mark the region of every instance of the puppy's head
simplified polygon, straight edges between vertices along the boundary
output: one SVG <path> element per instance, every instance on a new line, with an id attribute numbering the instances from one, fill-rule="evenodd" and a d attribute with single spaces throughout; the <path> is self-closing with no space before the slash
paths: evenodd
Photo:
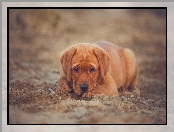
<path id="1" fill-rule="evenodd" d="M 79 44 L 75 45 L 66 51 L 62 56 L 61 61 L 62 67 L 68 81 L 72 83 L 74 92 L 78 95 L 82 95 L 86 92 L 89 92 L 93 90 L 93 88 L 102 83 L 105 78 L 105 76 L 109 69 L 110 59 L 109 55 L 102 49 L 99 47 L 92 44 Z"/>

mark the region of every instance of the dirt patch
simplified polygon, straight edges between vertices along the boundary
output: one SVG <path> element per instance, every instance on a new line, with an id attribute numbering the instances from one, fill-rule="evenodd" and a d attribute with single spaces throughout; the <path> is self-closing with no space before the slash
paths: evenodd
<path id="1" fill-rule="evenodd" d="M 166 21 L 165 10 L 79 10 L 33 10 L 10 10 L 9 19 L 10 21 L 9 26 L 9 98 L 9 123 L 12 124 L 85 124 L 158 124 L 166 124 Z M 67 93 L 54 93 L 58 85 L 57 81 L 60 75 L 60 63 L 59 61 L 61 53 L 70 45 L 82 42 L 87 42 L 92 43 L 101 40 L 109 41 L 121 46 L 131 48 L 135 53 L 140 69 L 140 73 L 138 87 L 141 91 L 141 96 L 139 97 L 133 94 L 129 96 L 110 97 L 103 95 L 97 95 L 91 100 L 78 99 L 71 98 L 71 95 Z"/>

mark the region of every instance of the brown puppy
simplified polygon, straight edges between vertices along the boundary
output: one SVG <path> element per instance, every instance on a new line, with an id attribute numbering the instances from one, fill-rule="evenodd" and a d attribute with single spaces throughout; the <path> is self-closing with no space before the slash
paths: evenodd
<path id="1" fill-rule="evenodd" d="M 86 97 L 90 97 L 90 98 L 96 94 L 114 95 L 118 95 L 118 88 L 122 91 L 129 91 L 134 89 L 137 83 L 138 77 L 138 66 L 135 57 L 134 53 L 129 49 L 124 48 L 120 47 L 108 42 L 101 41 L 94 44 L 78 44 L 74 45 L 64 52 L 61 58 L 61 62 L 62 66 L 61 74 L 58 83 L 58 92 L 65 91 L 69 92 L 72 91 L 76 94 L 80 96 Z"/>

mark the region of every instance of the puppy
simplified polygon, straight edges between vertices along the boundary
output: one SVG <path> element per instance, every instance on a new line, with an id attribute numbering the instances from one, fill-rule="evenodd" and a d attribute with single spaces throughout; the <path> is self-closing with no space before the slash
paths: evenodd
<path id="1" fill-rule="evenodd" d="M 64 91 L 69 92 L 73 92 L 80 97 L 88 97 L 90 98 L 97 94 L 102 94 L 111 96 L 114 95 L 118 95 L 118 90 L 123 92 L 130 91 L 134 90 L 137 84 L 138 78 L 138 65 L 134 53 L 129 49 L 120 47 L 108 42 L 100 41 L 102 42 L 97 42 L 93 44 L 83 43 L 74 45 L 64 52 L 60 60 L 62 67 L 61 73 L 60 77 L 58 81 L 58 87 L 57 92 L 62 92 Z"/>

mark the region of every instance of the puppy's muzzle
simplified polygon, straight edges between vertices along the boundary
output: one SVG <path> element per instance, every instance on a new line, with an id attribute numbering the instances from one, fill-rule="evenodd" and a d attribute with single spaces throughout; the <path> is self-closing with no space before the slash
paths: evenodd
<path id="1" fill-rule="evenodd" d="M 80 89 L 84 92 L 86 92 L 88 88 L 88 84 L 84 83 L 80 84 Z"/>

